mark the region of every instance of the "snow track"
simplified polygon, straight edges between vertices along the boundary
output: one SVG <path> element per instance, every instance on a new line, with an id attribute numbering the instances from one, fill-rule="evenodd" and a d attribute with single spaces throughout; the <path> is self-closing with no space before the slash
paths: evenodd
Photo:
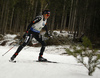
<path id="1" fill-rule="evenodd" d="M 59 53 L 57 54 L 57 50 L 56 48 L 61 48 L 58 46 L 48 46 L 46 49 L 47 52 L 44 53 L 44 57 L 48 59 L 49 60 L 57 62 L 60 62 L 58 63 L 48 63 L 34 62 L 38 59 L 38 55 L 39 53 L 40 47 L 35 47 L 35 48 L 33 47 L 29 48 L 26 50 L 23 49 L 20 53 L 16 59 L 16 61 L 19 61 L 15 63 L 13 63 L 9 62 L 10 57 L 12 56 L 15 51 L 16 51 L 17 47 L 15 47 L 8 53 L 4 56 L 1 55 L 8 50 L 11 46 L 10 47 L 8 46 L 3 46 L 5 47 L 0 46 L 0 78 L 100 78 L 100 70 L 96 69 L 96 70 L 93 74 L 93 76 L 88 76 L 87 73 L 88 72 L 86 68 L 82 65 L 78 63 L 77 62 L 74 57 L 65 55 L 59 55 Z M 60 51 L 64 52 L 63 48 L 62 50 L 60 49 Z M 58 53 L 59 51 L 59 49 L 58 49 Z M 53 52 L 52 50 L 53 47 Z"/>

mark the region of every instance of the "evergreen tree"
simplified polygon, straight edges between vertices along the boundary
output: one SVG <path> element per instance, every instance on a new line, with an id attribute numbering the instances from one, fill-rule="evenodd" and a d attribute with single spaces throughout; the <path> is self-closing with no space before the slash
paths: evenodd
<path id="1" fill-rule="evenodd" d="M 51 15 L 49 19 L 47 24 L 49 28 L 50 31 L 51 29 L 51 34 L 54 29 L 58 30 L 59 29 L 62 33 L 62 30 L 66 30 L 68 27 L 68 31 L 75 35 L 74 36 L 73 39 L 80 38 L 83 34 L 87 36 L 90 40 L 91 38 L 92 43 L 96 43 L 96 44 L 100 45 L 100 31 L 99 33 L 100 25 L 100 9 L 99 9 L 100 7 L 99 2 L 100 4 L 100 0 L 66 0 L 0 0 L 0 34 L 11 33 L 16 33 L 20 32 L 21 36 L 23 31 L 24 32 L 26 29 L 28 25 L 35 17 L 36 16 L 40 14 L 40 13 L 44 8 L 47 4 L 47 7 L 44 9 L 50 9 L 51 13 Z"/>
<path id="2" fill-rule="evenodd" d="M 99 68 L 100 70 L 100 53 L 99 55 L 98 50 L 92 48 L 92 45 L 90 40 L 86 37 L 83 38 L 83 41 L 82 45 L 84 46 L 77 46 L 79 47 L 75 46 L 72 47 L 73 51 L 69 50 L 71 49 L 66 49 L 66 51 L 69 55 L 73 55 L 77 60 L 78 62 L 82 64 L 86 67 L 88 71 L 88 75 L 92 76 L 92 73 L 96 70 L 94 69 Z"/>

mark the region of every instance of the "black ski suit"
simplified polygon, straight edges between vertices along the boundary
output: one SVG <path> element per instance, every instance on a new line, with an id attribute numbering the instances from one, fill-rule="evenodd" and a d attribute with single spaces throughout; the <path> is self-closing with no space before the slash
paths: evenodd
<path id="1" fill-rule="evenodd" d="M 13 61 L 14 59 L 19 53 L 29 42 L 33 37 L 40 43 L 41 43 L 42 46 L 40 51 L 39 56 L 43 55 L 44 49 L 45 51 L 45 47 L 46 45 L 44 41 L 43 41 L 41 36 L 39 36 L 40 32 L 42 29 L 43 28 L 45 28 L 47 35 L 49 36 L 46 24 L 47 20 L 44 19 L 42 14 L 41 16 L 37 16 L 29 25 L 27 29 L 27 33 L 26 34 L 28 35 L 24 35 L 25 39 L 24 43 L 23 44 L 19 46 L 17 50 L 11 58 Z"/>

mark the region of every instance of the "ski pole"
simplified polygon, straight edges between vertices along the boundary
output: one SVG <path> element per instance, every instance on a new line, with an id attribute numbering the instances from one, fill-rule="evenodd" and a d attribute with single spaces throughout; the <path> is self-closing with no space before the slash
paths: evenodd
<path id="1" fill-rule="evenodd" d="M 36 45 L 37 44 L 39 43 L 36 43 L 32 45 L 32 47 Z M 28 46 L 26 49 L 25 47 L 25 50 L 29 48 Z"/>
<path id="2" fill-rule="evenodd" d="M 24 40 L 22 38 L 17 44 L 12 47 L 6 52 L 1 56 L 4 56 L 6 54 L 12 49 L 16 46 L 22 41 Z"/>

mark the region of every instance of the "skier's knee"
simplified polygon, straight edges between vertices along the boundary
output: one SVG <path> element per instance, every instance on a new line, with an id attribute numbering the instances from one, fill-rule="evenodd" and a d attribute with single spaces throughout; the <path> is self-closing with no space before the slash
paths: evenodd
<path id="1" fill-rule="evenodd" d="M 45 41 L 44 43 L 43 41 L 42 46 L 45 47 L 46 45 Z"/>
<path id="2" fill-rule="evenodd" d="M 46 46 L 42 45 L 44 46 L 41 47 L 45 49 Z"/>
<path id="3" fill-rule="evenodd" d="M 24 43 L 23 42 L 22 47 L 24 47 L 28 44 Z"/>

